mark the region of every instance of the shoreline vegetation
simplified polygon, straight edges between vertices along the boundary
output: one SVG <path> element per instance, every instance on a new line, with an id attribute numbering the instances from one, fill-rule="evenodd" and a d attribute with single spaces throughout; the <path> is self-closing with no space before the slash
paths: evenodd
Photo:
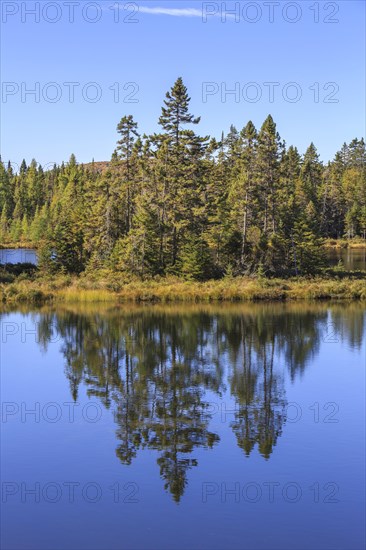
<path id="1" fill-rule="evenodd" d="M 0 264 L 0 302 L 4 305 L 17 305 L 21 304 L 42 306 L 48 304 L 106 304 L 111 305 L 134 304 L 203 304 L 263 302 L 330 301 L 366 301 L 366 273 L 362 271 L 345 271 L 342 265 L 324 269 L 322 274 L 315 276 L 282 278 L 250 277 L 225 277 L 219 280 L 197 281 L 187 280 L 177 277 L 157 277 L 144 280 L 137 278 L 128 280 L 123 275 L 107 270 L 102 270 L 93 274 L 70 275 L 64 274 L 51 275 L 43 272 L 31 264 Z M 366 249 L 366 243 L 362 238 L 356 239 L 326 239 L 323 243 L 323 249 Z M 37 244 L 32 242 L 15 242 L 11 243 L 0 243 L 0 249 L 16 249 L 27 248 L 37 250 Z"/>
<path id="2" fill-rule="evenodd" d="M 323 246 L 326 249 L 366 249 L 366 240 L 360 238 L 358 239 L 327 239 L 324 241 Z"/>
<path id="3" fill-rule="evenodd" d="M 0 301 L 4 304 L 25 304 L 98 303 L 120 304 L 125 303 L 209 303 L 232 302 L 282 302 L 308 300 L 345 300 L 366 301 L 366 278 L 364 272 L 343 272 L 340 268 L 328 269 L 322 276 L 301 277 L 285 279 L 258 277 L 227 277 L 217 280 L 210 280 L 201 282 L 172 277 L 156 278 L 145 280 L 126 280 L 119 275 L 105 270 L 90 275 L 72 276 L 68 275 L 44 276 L 29 264 L 8 265 L 0 268 Z M 23 267 L 20 273 L 16 270 Z"/>

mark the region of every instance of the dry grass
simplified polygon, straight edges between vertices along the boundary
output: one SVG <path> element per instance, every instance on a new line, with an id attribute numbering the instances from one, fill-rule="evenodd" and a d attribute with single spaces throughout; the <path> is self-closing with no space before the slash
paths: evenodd
<path id="1" fill-rule="evenodd" d="M 362 249 L 366 248 L 366 240 L 361 238 L 356 238 L 354 239 L 326 239 L 324 242 L 324 247 L 327 249 L 331 248 L 336 249 L 344 249 L 348 248 L 355 249 L 355 248 Z"/>
<path id="2" fill-rule="evenodd" d="M 56 299 L 60 300 L 67 303 L 84 303 L 88 302 L 91 303 L 114 302 L 116 301 L 116 294 L 112 292 L 101 289 L 101 290 L 94 289 L 86 290 L 79 289 L 72 287 L 61 290 L 56 293 Z"/>
<path id="3" fill-rule="evenodd" d="M 241 277 L 203 282 L 189 282 L 176 278 L 163 278 L 144 281 L 125 281 L 117 275 L 104 272 L 98 276 L 74 278 L 63 276 L 43 279 L 39 277 L 32 280 L 18 280 L 0 285 L 0 299 L 5 303 L 47 303 L 51 302 L 76 303 L 122 303 L 126 302 L 145 303 L 168 303 L 172 302 L 189 303 L 233 302 L 315 300 L 366 300 L 366 278 L 329 278 L 322 277 L 290 279 L 257 279 Z"/>

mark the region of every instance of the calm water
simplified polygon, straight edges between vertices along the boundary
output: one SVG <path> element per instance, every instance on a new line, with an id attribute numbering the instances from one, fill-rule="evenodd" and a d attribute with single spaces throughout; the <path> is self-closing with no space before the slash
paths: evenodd
<path id="1" fill-rule="evenodd" d="M 37 254 L 35 250 L 22 248 L 20 249 L 0 249 L 0 263 L 3 264 L 8 263 L 12 264 L 21 263 L 28 263 L 37 264 Z"/>
<path id="2" fill-rule="evenodd" d="M 366 248 L 362 249 L 327 249 L 327 255 L 328 259 L 331 266 L 335 266 L 341 260 L 346 270 L 355 270 L 366 271 Z"/>
<path id="3" fill-rule="evenodd" d="M 296 304 L 189 307 L 131 306 L 125 309 L 93 307 L 84 310 L 65 306 L 55 310 L 4 312 L 1 317 L 1 379 L 2 425 L 1 466 L 2 490 L 1 547 L 5 549 L 65 550 L 70 549 L 326 549 L 357 550 L 364 549 L 365 417 L 365 308 L 359 304 L 333 306 Z"/>
<path id="4" fill-rule="evenodd" d="M 366 271 L 366 249 L 329 249 L 327 252 L 327 256 L 330 266 L 336 266 L 340 260 L 343 262 L 344 267 L 348 270 L 359 270 Z M 35 250 L 29 249 L 0 249 L 0 263 L 19 263 L 27 262 L 37 264 L 37 254 Z"/>

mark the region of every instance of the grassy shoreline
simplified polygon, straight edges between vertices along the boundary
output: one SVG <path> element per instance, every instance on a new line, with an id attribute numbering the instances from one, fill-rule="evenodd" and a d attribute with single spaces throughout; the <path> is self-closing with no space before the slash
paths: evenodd
<path id="1" fill-rule="evenodd" d="M 251 278 L 247 277 L 228 278 L 203 282 L 186 281 L 171 277 L 143 281 L 139 280 L 125 281 L 118 275 L 111 273 L 92 277 L 84 275 L 78 278 L 63 276 L 43 278 L 39 276 L 29 278 L 20 276 L 11 282 L 1 282 L 0 287 L 0 301 L 6 304 L 25 303 L 33 304 L 60 303 L 182 303 L 248 302 L 269 301 L 328 300 L 358 300 L 366 301 L 366 274 L 354 273 L 347 276 L 321 276 L 310 278 L 274 279 Z"/>
<path id="2" fill-rule="evenodd" d="M 323 245 L 325 249 L 366 249 L 366 240 L 358 238 L 359 239 L 326 239 Z"/>

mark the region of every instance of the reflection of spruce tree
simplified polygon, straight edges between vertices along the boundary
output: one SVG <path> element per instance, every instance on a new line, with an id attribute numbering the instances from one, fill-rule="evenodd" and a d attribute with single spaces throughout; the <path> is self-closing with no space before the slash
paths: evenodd
<path id="1" fill-rule="evenodd" d="M 326 310 L 294 313 L 288 313 L 286 309 L 272 313 L 268 307 L 264 307 L 262 312 L 257 309 L 254 316 L 248 315 L 232 319 L 229 326 L 223 327 L 229 340 L 230 348 L 230 360 L 233 366 L 231 378 L 231 391 L 237 401 L 238 411 L 232 426 L 239 444 L 248 456 L 256 443 L 262 455 L 269 458 L 285 420 L 284 415 L 285 400 L 282 376 L 278 373 L 274 361 L 275 351 L 283 356 L 291 377 L 303 372 L 308 362 L 318 351 L 322 333 L 325 334 L 327 325 Z"/>
<path id="2" fill-rule="evenodd" d="M 234 372 L 231 381 L 231 391 L 236 398 L 238 407 L 232 427 L 237 438 L 238 444 L 244 451 L 248 457 L 257 442 L 260 453 L 268 459 L 282 430 L 282 425 L 285 420 L 285 403 L 283 381 L 280 375 L 274 373 L 275 334 L 266 327 L 249 322 L 246 326 L 244 322 L 241 323 L 242 337 L 242 363 L 240 369 L 234 364 Z"/>
<path id="3" fill-rule="evenodd" d="M 76 364 L 76 362 L 72 362 L 67 356 L 66 360 L 65 373 L 66 377 L 69 381 L 70 388 L 70 392 L 72 396 L 74 402 L 77 402 L 78 398 L 79 385 L 82 379 L 82 373 L 80 369 L 80 364 Z M 65 352 L 65 356 L 67 355 Z"/>
<path id="4" fill-rule="evenodd" d="M 161 475 L 165 482 L 165 488 L 170 491 L 176 501 L 180 500 L 187 482 L 187 471 L 197 464 L 197 460 L 189 456 L 197 446 L 210 447 L 218 440 L 217 435 L 207 431 L 209 416 L 206 403 L 202 400 L 203 388 L 208 385 L 214 388 L 217 384 L 210 373 L 203 371 L 204 360 L 200 340 L 199 319 L 189 323 L 179 317 L 168 320 L 161 316 L 156 318 L 156 329 L 152 331 L 151 318 L 140 327 L 140 336 L 147 344 L 137 369 L 138 375 L 133 386 L 125 385 L 116 417 L 120 427 L 116 435 L 124 442 L 116 451 L 123 463 L 130 463 L 140 445 L 145 448 L 157 450 L 160 454 L 158 461 Z M 150 337 L 145 340 L 141 335 L 148 333 Z"/>
<path id="5" fill-rule="evenodd" d="M 66 359 L 66 370 L 71 386 L 82 378 L 88 387 L 86 394 L 90 397 L 94 396 L 99 398 L 108 409 L 112 403 L 111 393 L 113 389 L 118 388 L 121 384 L 119 365 L 122 352 L 118 336 L 115 331 L 115 327 L 106 320 L 99 316 L 92 318 L 88 316 L 75 315 L 70 312 L 58 318 L 58 329 L 64 340 L 62 351 Z"/>
<path id="6" fill-rule="evenodd" d="M 209 420 L 208 405 L 203 399 L 204 390 L 209 388 L 215 391 L 220 387 L 220 372 L 216 364 L 212 365 L 207 357 L 207 350 L 213 348 L 212 335 L 212 320 L 208 315 L 182 316 L 156 315 L 150 312 L 141 315 L 79 316 L 68 313 L 58 318 L 58 329 L 64 340 L 62 350 L 66 359 L 66 371 L 71 383 L 73 396 L 77 397 L 72 384 L 82 378 L 87 387 L 87 395 L 99 398 L 106 407 L 113 406 L 118 427 L 117 436 L 120 441 L 116 453 L 123 464 L 130 464 L 140 448 L 155 449 L 159 454 L 158 463 L 165 486 L 171 493 L 176 501 L 180 500 L 187 482 L 187 471 L 198 463 L 191 455 L 196 447 L 212 447 L 219 437 L 207 429 Z"/>
<path id="7" fill-rule="evenodd" d="M 192 366 L 191 362 L 183 360 L 183 362 L 177 360 L 177 350 L 174 338 L 175 334 L 173 328 L 171 350 L 171 365 L 164 365 L 162 370 L 157 373 L 155 380 L 156 394 L 153 406 L 154 414 L 147 426 L 147 437 L 145 443 L 148 447 L 159 451 L 163 451 L 158 460 L 161 475 L 165 482 L 165 488 L 170 490 L 175 501 L 179 501 L 185 489 L 187 470 L 196 465 L 197 461 L 188 457 L 196 447 L 211 447 L 218 439 L 217 435 L 207 430 L 209 415 L 206 410 L 207 406 L 202 400 L 201 377 L 199 372 Z"/>
<path id="8" fill-rule="evenodd" d="M 76 402 L 78 398 L 78 389 L 84 373 L 85 360 L 84 351 L 84 335 L 88 333 L 85 329 L 85 318 L 73 316 L 72 323 L 69 322 L 61 328 L 64 329 L 63 336 L 64 341 L 61 350 L 65 358 L 66 363 L 65 368 L 65 375 L 69 381 L 71 394 L 74 401 Z"/>
<path id="9" fill-rule="evenodd" d="M 283 380 L 280 376 L 273 373 L 273 365 L 275 345 L 274 335 L 270 347 L 270 354 L 267 359 L 266 349 L 264 350 L 263 371 L 262 401 L 261 408 L 259 412 L 259 427 L 258 440 L 260 453 L 267 459 L 268 459 L 278 438 L 282 431 L 282 426 L 285 420 L 285 408 L 286 402 L 284 396 L 285 391 L 283 385 Z"/>
<path id="10" fill-rule="evenodd" d="M 121 443 L 116 450 L 116 454 L 123 464 L 131 464 L 132 459 L 136 457 L 137 451 L 141 446 L 142 440 L 142 434 L 144 431 L 144 419 L 149 416 L 149 411 L 146 405 L 147 399 L 146 385 L 135 386 L 132 358 L 126 348 L 125 355 L 125 372 L 124 383 L 122 392 L 116 399 L 116 404 L 115 419 L 118 425 L 118 429 L 116 434 Z"/>
<path id="11" fill-rule="evenodd" d="M 346 311 L 343 306 L 337 306 L 332 309 L 331 316 L 328 322 L 327 329 L 327 335 L 329 339 L 333 338 L 342 341 L 347 341 L 351 349 L 360 349 L 364 340 L 366 317 L 365 310 L 354 303 L 354 304 L 348 306 Z M 345 311 L 350 314 L 345 316 Z"/>
<path id="12" fill-rule="evenodd" d="M 109 408 L 112 402 L 111 393 L 113 389 L 121 384 L 119 369 L 120 362 L 122 355 L 122 351 L 119 346 L 119 342 L 112 337 L 108 333 L 95 350 L 95 361 L 93 370 L 90 367 L 90 362 L 88 362 L 87 376 L 85 381 L 90 386 L 87 391 L 88 396 L 99 397 L 105 406 Z"/>
<path id="13" fill-rule="evenodd" d="M 233 430 L 236 435 L 238 444 L 245 452 L 246 456 L 249 456 L 255 444 L 256 439 L 255 435 L 252 403 L 255 397 L 255 392 L 258 376 L 256 365 L 252 363 L 252 337 L 251 333 L 246 343 L 243 332 L 243 364 L 238 368 L 234 364 L 234 370 L 231 381 L 231 386 L 232 392 L 236 397 L 240 412 L 236 417 L 232 425 Z"/>
<path id="14" fill-rule="evenodd" d="M 286 365 L 290 373 L 292 379 L 294 379 L 296 374 L 302 374 L 304 371 L 308 362 L 312 358 L 318 353 L 321 339 L 321 335 L 326 325 L 326 313 L 301 312 L 295 317 L 292 315 L 284 315 L 282 319 L 281 328 L 281 340 L 280 347 L 283 351 Z"/>

